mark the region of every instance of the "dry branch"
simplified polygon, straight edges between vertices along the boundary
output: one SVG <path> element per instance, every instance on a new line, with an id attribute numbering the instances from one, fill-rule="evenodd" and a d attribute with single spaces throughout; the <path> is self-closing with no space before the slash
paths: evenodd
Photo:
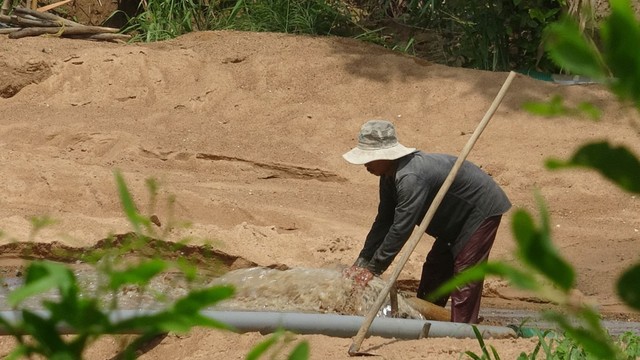
<path id="1" fill-rule="evenodd" d="M 16 15 L 6 16 L 0 15 L 0 21 L 4 22 L 9 24 L 18 25 L 22 27 L 60 27 L 62 26 L 61 22 L 51 21 L 52 20 L 35 19 L 20 17 Z"/>
<path id="2" fill-rule="evenodd" d="M 13 11 L 19 14 L 31 15 L 33 17 L 54 22 L 58 22 L 63 25 L 70 27 L 86 27 L 88 26 L 57 16 L 57 15 L 45 12 L 40 12 L 33 10 L 21 8 L 16 7 Z M 116 28 L 106 27 L 92 26 L 92 28 L 101 29 L 100 33 L 101 32 L 110 33 L 116 33 L 120 30 Z"/>
<path id="3" fill-rule="evenodd" d="M 9 34 L 16 31 L 20 30 L 22 28 L 0 28 L 0 34 Z"/>
<path id="4" fill-rule="evenodd" d="M 5 30 L 1 33 L 9 34 L 9 38 L 13 39 L 17 39 L 29 36 L 37 36 L 47 34 L 58 36 L 62 36 L 95 40 L 123 41 L 130 39 L 130 35 L 118 34 L 119 29 L 110 27 L 92 26 L 86 26 L 50 13 L 29 9 L 22 7 L 15 7 L 11 17 L 0 13 L 0 22 L 12 25 L 19 26 L 19 28 L 11 28 L 11 30 Z M 55 3 L 60 5 L 66 1 L 66 0 Z"/>
<path id="5" fill-rule="evenodd" d="M 71 1 L 72 0 L 63 0 L 55 3 L 44 6 L 41 7 L 36 10 L 39 12 L 45 12 L 47 11 L 63 5 Z"/>
<path id="6" fill-rule="evenodd" d="M 123 41 L 130 40 L 131 36 L 126 34 L 106 33 L 97 33 L 99 34 L 86 35 L 80 36 L 74 35 L 70 35 L 67 37 L 73 38 L 77 38 L 95 40 L 103 40 L 114 41 L 118 40 Z"/>
<path id="7" fill-rule="evenodd" d="M 78 23 L 58 16 L 47 12 L 39 12 L 35 10 L 19 7 L 15 7 L 14 10 L 15 13 L 21 15 L 25 14 L 28 15 L 45 20 L 55 21 L 59 21 L 63 24 L 67 26 L 85 26 Z"/>
<path id="8" fill-rule="evenodd" d="M 36 36 L 46 34 L 54 34 L 59 36 L 66 35 L 90 35 L 99 34 L 104 32 L 101 27 L 87 26 L 82 26 L 78 27 L 32 27 L 24 28 L 20 30 L 13 32 L 9 34 L 9 38 L 13 39 L 17 39 L 29 36 Z"/>

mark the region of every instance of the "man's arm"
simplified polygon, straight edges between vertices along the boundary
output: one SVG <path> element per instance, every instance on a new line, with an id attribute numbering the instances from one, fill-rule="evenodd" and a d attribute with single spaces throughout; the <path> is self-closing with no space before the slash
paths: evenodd
<path id="1" fill-rule="evenodd" d="M 426 204 L 429 192 L 424 181 L 414 174 L 409 174 L 398 180 L 396 186 L 397 196 L 398 200 L 394 210 L 393 221 L 384 238 L 376 249 L 373 255 L 367 265 L 367 269 L 376 275 L 382 274 L 391 264 L 411 234 Z"/>
<path id="2" fill-rule="evenodd" d="M 387 234 L 393 222 L 394 213 L 396 204 L 392 194 L 393 188 L 390 188 L 388 182 L 385 182 L 381 177 L 380 181 L 379 194 L 380 199 L 378 207 L 378 213 L 367 236 L 362 249 L 354 265 L 358 267 L 366 267 L 380 246 Z"/>

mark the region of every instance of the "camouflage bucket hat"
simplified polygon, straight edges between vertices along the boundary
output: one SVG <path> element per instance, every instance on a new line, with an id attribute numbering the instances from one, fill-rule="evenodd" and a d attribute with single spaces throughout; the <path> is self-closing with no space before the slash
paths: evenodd
<path id="1" fill-rule="evenodd" d="M 416 148 L 407 148 L 398 142 L 394 126 L 391 122 L 384 120 L 371 120 L 362 125 L 358 138 L 358 143 L 356 147 L 343 155 L 344 159 L 351 163 L 360 165 L 377 160 L 394 160 L 414 152 Z"/>

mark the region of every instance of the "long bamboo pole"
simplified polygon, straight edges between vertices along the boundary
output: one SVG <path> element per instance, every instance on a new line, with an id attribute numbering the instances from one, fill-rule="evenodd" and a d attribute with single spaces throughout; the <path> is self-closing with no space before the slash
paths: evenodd
<path id="1" fill-rule="evenodd" d="M 59 36 L 68 35 L 91 35 L 104 33 L 104 29 L 102 27 L 88 26 L 83 26 L 79 27 L 34 27 L 22 28 L 22 29 L 9 34 L 9 39 L 19 39 L 24 37 L 48 34 Z M 119 38 L 124 39 L 129 36 L 121 34 L 106 33 L 105 35 L 111 35 L 113 39 Z"/>
<path id="2" fill-rule="evenodd" d="M 7 16 L 3 15 L 0 15 L 0 21 L 24 27 L 61 27 L 61 23 L 59 22 L 48 20 L 21 17 L 16 15 Z"/>
<path id="3" fill-rule="evenodd" d="M 21 29 L 22 28 L 0 28 L 0 34 L 8 34 L 12 33 Z"/>
<path id="4" fill-rule="evenodd" d="M 370 355 L 359 351 L 368 330 L 394 284 L 412 252 L 414 250 L 429 224 L 463 163 L 500 104 L 516 74 L 513 70 L 509 74 L 492 104 L 463 149 L 453 166 L 443 184 L 436 195 L 418 229 L 414 231 L 402 250 L 402 255 L 390 278 L 377 297 L 376 301 L 370 309 L 358 332 L 354 338 L 348 352 L 350 356 L 359 355 Z"/>
<path id="5" fill-rule="evenodd" d="M 57 21 L 61 23 L 61 25 L 68 26 L 85 26 L 81 24 L 58 16 L 47 12 L 41 12 L 32 9 L 19 7 L 16 7 L 12 10 L 17 14 L 25 14 L 30 15 L 37 18 L 45 20 Z"/>

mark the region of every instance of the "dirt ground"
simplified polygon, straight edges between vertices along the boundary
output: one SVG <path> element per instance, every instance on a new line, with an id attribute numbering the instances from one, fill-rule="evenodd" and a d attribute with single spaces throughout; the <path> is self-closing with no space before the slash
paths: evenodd
<path id="1" fill-rule="evenodd" d="M 121 170 L 142 213 L 155 213 L 164 225 L 186 221 L 191 225 L 168 232 L 167 241 L 189 238 L 194 245 L 211 243 L 220 251 L 254 265 L 320 268 L 353 263 L 377 209 L 377 180 L 363 168 L 346 163 L 340 156 L 354 146 L 360 125 L 370 118 L 386 118 L 396 123 L 401 143 L 430 152 L 459 153 L 493 100 L 508 74 L 445 67 L 347 39 L 232 32 L 201 32 L 160 43 L 127 45 L 45 37 L 13 40 L 0 36 L 0 214 L 1 244 L 29 240 L 77 247 L 90 246 L 109 235 L 131 231 L 120 207 L 113 172 Z M 577 289 L 586 299 L 598 305 L 605 318 L 625 320 L 638 318 L 615 297 L 614 284 L 620 273 L 638 260 L 640 252 L 640 203 L 637 197 L 623 192 L 594 173 L 580 170 L 549 172 L 542 165 L 548 157 L 566 157 L 584 141 L 607 139 L 640 152 L 637 112 L 621 106 L 601 85 L 563 86 L 519 75 L 469 157 L 503 186 L 516 208 L 536 211 L 535 191 L 544 196 L 551 214 L 555 245 L 575 266 L 578 276 Z M 240 359 L 264 336 L 256 333 L 238 334 L 198 329 L 188 334 L 169 334 L 141 358 L 145 359 Z M 458 359 L 465 350 L 480 351 L 476 341 L 443 338 L 405 341 L 372 337 L 362 347 L 386 359 Z M 571 105 L 588 100 L 604 110 L 600 123 L 571 117 L 546 119 L 523 112 L 521 104 L 530 100 L 547 100 L 558 93 Z M 541 306 L 538 298 L 509 288 L 499 279 L 486 280 L 483 307 L 535 310 Z M 296 337 L 311 341 L 311 359 L 346 359 L 351 340 L 315 335 Z M 490 258 L 514 263 L 514 242 L 510 229 L 513 210 L 505 216 Z M 432 239 L 425 236 L 399 276 L 405 284 L 415 284 Z M 489 340 L 506 360 L 533 348 L 534 341 L 526 339 Z M 90 359 L 111 359 L 118 347 L 117 339 L 105 339 L 91 349 Z M 56 222 L 34 235 L 29 218 L 47 215 Z M 16 265 L 20 254 L 7 248 L 0 256 L 0 266 Z M 151 201 L 144 181 L 154 177 L 161 188 L 157 201 Z M 0 337 L 0 354 L 8 353 L 11 340 Z"/>

